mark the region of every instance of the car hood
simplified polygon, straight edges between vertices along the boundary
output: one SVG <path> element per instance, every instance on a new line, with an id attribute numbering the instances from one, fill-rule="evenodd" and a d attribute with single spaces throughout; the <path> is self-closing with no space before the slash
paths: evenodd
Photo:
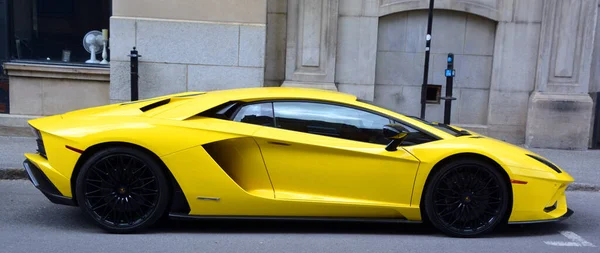
<path id="1" fill-rule="evenodd" d="M 543 156 L 523 147 L 506 142 L 468 130 L 454 126 L 450 126 L 460 131 L 460 130 L 467 130 L 471 135 L 462 135 L 433 142 L 404 148 L 410 152 L 421 160 L 436 163 L 445 158 L 454 155 L 468 153 L 483 155 L 492 159 L 504 167 L 508 167 L 529 170 L 541 171 L 549 173 L 555 173 L 552 168 L 533 157 L 539 158 L 553 165 L 563 171 L 563 169 Z"/>
<path id="2" fill-rule="evenodd" d="M 563 171 L 565 171 L 547 158 L 523 147 L 473 132 L 468 131 L 474 135 L 466 136 L 461 136 L 456 138 L 458 141 L 462 140 L 476 147 L 490 156 L 492 156 L 501 161 L 504 165 L 515 168 L 528 169 L 555 173 L 549 166 L 535 159 L 541 159 L 553 165 Z"/>

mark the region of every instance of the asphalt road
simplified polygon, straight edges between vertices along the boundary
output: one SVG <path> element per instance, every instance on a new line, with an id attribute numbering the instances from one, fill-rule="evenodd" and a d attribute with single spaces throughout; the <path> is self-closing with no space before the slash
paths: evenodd
<path id="1" fill-rule="evenodd" d="M 160 225 L 143 234 L 125 235 L 106 234 L 86 220 L 77 208 L 52 204 L 26 180 L 0 181 L 0 247 L 0 252 L 155 252 L 462 252 L 596 252 L 600 252 L 600 192 L 568 192 L 568 201 L 575 214 L 569 219 L 560 223 L 508 227 L 484 238 L 470 239 L 449 238 L 423 225 L 371 224 L 349 223 L 227 221 L 193 222 L 172 221 Z"/>
<path id="2" fill-rule="evenodd" d="M 25 158 L 23 155 L 25 153 L 35 153 L 37 148 L 35 138 L 29 137 L 3 136 L 0 136 L 0 169 L 13 168 L 23 168 L 22 164 Z"/>

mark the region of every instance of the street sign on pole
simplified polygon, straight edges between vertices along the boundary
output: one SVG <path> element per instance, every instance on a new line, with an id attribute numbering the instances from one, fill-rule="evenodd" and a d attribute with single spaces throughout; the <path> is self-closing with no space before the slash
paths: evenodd
<path id="1" fill-rule="evenodd" d="M 451 112 L 452 100 L 457 100 L 453 97 L 453 79 L 456 73 L 454 66 L 454 54 L 449 52 L 447 59 L 447 69 L 445 70 L 446 82 L 446 96 L 441 99 L 445 100 L 444 115 L 444 124 L 450 124 L 451 118 Z"/>

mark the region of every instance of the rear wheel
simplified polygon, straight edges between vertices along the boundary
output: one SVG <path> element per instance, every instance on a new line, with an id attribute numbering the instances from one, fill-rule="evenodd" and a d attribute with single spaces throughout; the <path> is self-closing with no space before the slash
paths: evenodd
<path id="1" fill-rule="evenodd" d="M 86 215 L 94 221 L 96 225 L 112 233 L 131 233 L 147 227 L 153 224 L 165 213 L 168 203 L 170 192 L 166 178 L 159 164 L 150 156 L 138 150 L 124 147 L 115 147 L 98 152 L 88 159 L 81 169 L 76 181 L 76 196 L 80 207 Z"/>
<path id="2" fill-rule="evenodd" d="M 444 233 L 455 237 L 475 237 L 491 231 L 497 226 L 504 221 L 508 212 L 509 200 L 509 193 L 507 184 L 502 175 L 493 165 L 476 160 L 460 160 L 446 164 L 434 174 L 426 189 L 424 205 L 427 216 L 432 225 Z"/>

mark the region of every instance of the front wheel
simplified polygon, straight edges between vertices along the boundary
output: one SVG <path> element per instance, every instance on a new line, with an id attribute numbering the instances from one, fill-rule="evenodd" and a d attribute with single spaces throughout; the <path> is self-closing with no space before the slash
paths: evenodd
<path id="1" fill-rule="evenodd" d="M 82 167 L 76 182 L 76 197 L 80 207 L 87 217 L 91 218 L 98 226 L 109 232 L 116 233 L 131 233 L 154 224 L 164 213 L 167 207 L 170 190 L 164 174 L 160 166 L 152 157 L 136 149 L 121 147 L 116 147 L 103 150 L 91 156 Z"/>
<path id="2" fill-rule="evenodd" d="M 508 212 L 510 198 L 507 184 L 504 178 L 494 166 L 478 160 L 461 160 L 448 163 L 434 174 L 427 186 L 425 194 L 424 205 L 427 218 L 439 230 L 448 235 L 458 237 L 475 237 L 491 231 L 504 220 Z"/>

